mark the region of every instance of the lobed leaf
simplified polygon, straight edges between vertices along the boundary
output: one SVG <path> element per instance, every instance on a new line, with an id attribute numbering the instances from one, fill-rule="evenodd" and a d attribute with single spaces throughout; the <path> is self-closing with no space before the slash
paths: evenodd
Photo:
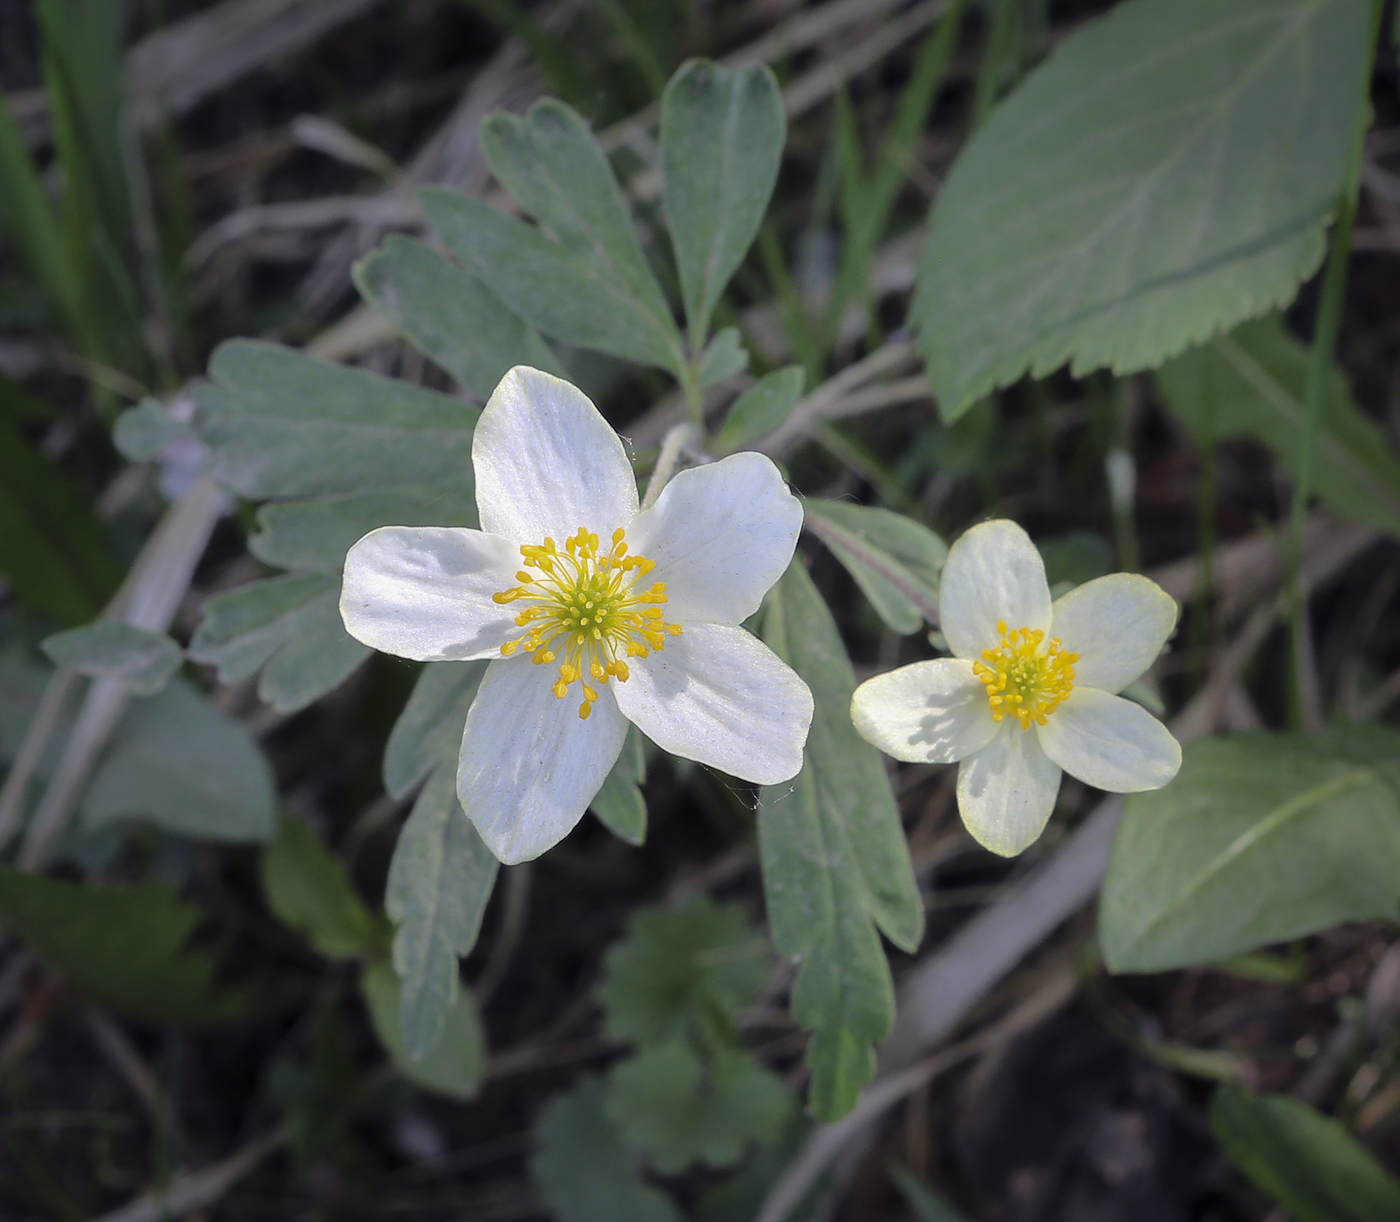
<path id="1" fill-rule="evenodd" d="M 894 798 L 879 753 L 856 734 L 848 715 L 855 679 L 836 625 L 798 557 L 769 596 L 762 637 L 811 687 L 816 708 L 800 774 L 791 784 L 762 790 L 758 829 L 769 918 L 777 948 L 799 965 L 791 1002 L 794 1019 L 814 1033 L 806 1058 L 812 1072 L 810 1105 L 818 1118 L 828 1122 L 847 1112 L 875 1071 L 873 1045 L 887 1037 L 895 1015 L 892 983 L 877 928 L 904 950 L 915 950 L 923 934 L 923 910 Z"/>
<path id="2" fill-rule="evenodd" d="M 164 634 L 151 632 L 121 621 L 101 620 L 90 625 L 51 635 L 41 642 L 42 649 L 57 665 L 69 667 L 86 676 L 115 678 L 126 684 L 135 695 L 149 696 L 161 691 L 182 664 L 183 652 L 177 643 Z"/>
<path id="3" fill-rule="evenodd" d="M 801 366 L 793 365 L 770 372 L 737 398 L 730 408 L 719 430 L 715 444 L 717 452 L 725 454 L 744 448 L 773 432 L 783 424 L 801 396 L 806 374 Z"/>
<path id="4" fill-rule="evenodd" d="M 635 727 L 630 727 L 622 751 L 590 806 L 594 814 L 616 835 L 628 844 L 639 845 L 645 842 L 647 827 L 647 809 L 641 787 L 646 771 L 646 745 L 643 736 Z"/>
<path id="5" fill-rule="evenodd" d="M 385 949 L 386 938 L 382 924 L 360 898 L 340 861 L 303 820 L 293 816 L 283 816 L 278 822 L 276 837 L 262 853 L 261 876 L 263 891 L 269 907 L 283 923 L 304 936 L 319 953 L 337 960 L 372 954 Z"/>
<path id="6" fill-rule="evenodd" d="M 1249 734 L 1188 745 L 1178 777 L 1163 790 L 1129 796 L 1113 848 L 1099 906 L 1100 939 L 1106 962 L 1113 971 L 1146 972 L 1215 961 L 1346 921 L 1395 916 L 1400 907 L 1400 791 L 1394 786 L 1393 759 L 1400 754 L 1400 735 L 1376 727 L 1369 741 L 1376 758 L 1366 763 L 1358 740 L 1350 756 L 1334 748 L 1332 739 L 1273 734 Z"/>
<path id="7" fill-rule="evenodd" d="M 405 797 L 439 765 L 446 767 L 454 765 L 467 714 L 488 663 L 479 662 L 439 662 L 426 664 L 420 673 L 413 690 L 388 739 L 383 762 L 383 778 L 386 791 L 396 799 Z"/>
<path id="8" fill-rule="evenodd" d="M 944 420 L 954 420 L 982 395 L 1027 373 L 1042 377 L 1068 360 L 1076 376 L 1105 365 L 1120 373 L 1152 367 L 1188 346 L 1286 303 L 1322 260 L 1326 219 L 1337 196 L 1363 102 L 1369 25 L 1369 7 L 1352 0 L 1129 0 L 1066 38 L 972 137 L 956 161 L 933 209 L 912 314 Z"/>
<path id="9" fill-rule="evenodd" d="M 473 1099 L 479 1092 L 484 1070 L 485 1039 L 478 1010 L 469 993 L 463 991 L 458 994 L 443 1020 L 441 1032 L 436 1042 L 426 1054 L 416 1059 L 410 1052 L 400 1024 L 401 1004 L 401 984 L 392 967 L 382 959 L 365 964 L 360 973 L 360 988 L 376 1034 L 398 1070 L 413 1084 L 446 1096 L 465 1101 Z"/>
<path id="10" fill-rule="evenodd" d="M 747 369 L 749 362 L 749 353 L 742 343 L 738 327 L 727 327 L 717 333 L 706 346 L 699 361 L 697 372 L 697 386 L 702 390 Z"/>

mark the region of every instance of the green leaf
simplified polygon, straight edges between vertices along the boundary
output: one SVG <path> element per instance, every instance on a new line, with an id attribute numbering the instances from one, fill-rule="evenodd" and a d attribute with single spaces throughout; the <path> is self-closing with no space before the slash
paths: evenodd
<path id="1" fill-rule="evenodd" d="M 86 676 L 114 678 L 124 682 L 135 695 L 149 696 L 161 691 L 182 664 L 183 652 L 177 643 L 167 636 L 142 629 L 121 621 L 101 620 L 90 625 L 51 635 L 40 643 L 44 651 L 57 665 L 69 667 Z"/>
<path id="2" fill-rule="evenodd" d="M 1245 325 L 1164 365 L 1156 375 L 1165 403 L 1200 445 L 1241 434 L 1266 445 L 1289 473 L 1296 474 L 1310 350 L 1287 332 L 1278 316 Z M 1334 367 L 1330 372 L 1313 449 L 1312 486 L 1319 498 L 1337 514 L 1370 523 L 1400 536 L 1400 459 L 1386 433 L 1355 406 L 1343 371 Z"/>
<path id="3" fill-rule="evenodd" d="M 517 314 L 546 334 L 573 346 L 598 351 L 635 363 L 660 367 L 679 376 L 683 366 L 679 336 L 668 312 L 663 320 L 619 278 L 604 256 L 592 257 L 550 239 L 532 226 L 448 188 L 427 187 L 418 195 L 427 221 L 449 252 L 489 285 Z"/>
<path id="4" fill-rule="evenodd" d="M 283 568 L 340 576 L 349 547 L 370 531 L 384 525 L 427 526 L 478 526 L 472 474 L 469 467 L 446 483 L 394 488 L 296 501 L 278 501 L 263 506 L 256 517 L 260 532 L 249 539 L 249 549 L 260 561 Z"/>
<path id="5" fill-rule="evenodd" d="M 467 714 L 487 665 L 485 661 L 429 663 L 423 667 L 410 697 L 390 734 L 383 761 L 383 778 L 386 791 L 394 798 L 403 798 L 437 766 L 454 767 Z"/>
<path id="6" fill-rule="evenodd" d="M 336 686 L 372 652 L 346 633 L 338 610 L 339 578 L 312 573 L 288 574 L 260 581 L 208 600 L 204 606 L 204 618 L 191 641 L 189 654 L 194 660 L 216 665 L 221 683 L 237 683 L 262 669 L 259 697 L 281 711 L 297 710 Z"/>
<path id="7" fill-rule="evenodd" d="M 217 348 L 208 368 L 214 384 L 196 387 L 197 430 L 212 452 L 214 477 L 237 493 L 252 498 L 311 496 L 332 493 L 359 493 L 387 487 L 446 483 L 469 478 L 471 434 L 478 410 L 454 398 L 360 370 L 326 363 L 274 344 L 233 339 Z"/>
<path id="8" fill-rule="evenodd" d="M 1076 376 L 1105 365 L 1120 373 L 1152 367 L 1192 344 L 1283 305 L 1322 261 L 1325 223 L 1341 185 L 1345 161 L 1360 117 L 1369 30 L 1369 5 L 1348 0 L 1129 0 L 1068 36 L 980 128 L 958 157 L 933 209 L 912 314 L 944 420 L 954 420 L 980 397 L 1028 372 L 1043 377 L 1068 360 Z"/>
<path id="9" fill-rule="evenodd" d="M 229 842 L 269 841 L 275 828 L 275 787 L 266 759 L 247 726 L 221 711 L 191 684 L 178 679 L 158 695 L 134 702 L 116 728 L 109 750 L 98 767 L 81 805 L 84 826 L 90 830 L 129 818 L 148 818 L 165 830 L 192 837 Z"/>
<path id="10" fill-rule="evenodd" d="M 429 1052 L 417 1060 L 410 1053 L 400 1025 L 401 985 L 393 969 L 387 962 L 380 960 L 365 964 L 361 972 L 360 987 L 376 1033 L 397 1069 L 411 1082 L 421 1087 L 458 1100 L 471 1100 L 478 1094 L 483 1075 L 485 1039 L 478 1011 L 469 993 L 461 991 L 444 1018 L 440 1036 Z"/>
<path id="11" fill-rule="evenodd" d="M 764 1145 L 776 1139 L 792 1109 L 793 1099 L 781 1080 L 743 1049 L 718 1049 L 710 1059 L 702 1059 L 684 1038 L 650 1047 L 616 1065 L 606 1078 L 604 1110 L 628 1144 L 645 1152 L 659 1173 L 676 1174 L 700 1161 L 713 1168 L 726 1168 L 738 1162 L 750 1144 Z"/>
<path id="12" fill-rule="evenodd" d="M 1387 1222 L 1400 1216 L 1400 1185 L 1344 1126 L 1298 1100 L 1280 1095 L 1254 1096 L 1235 1086 L 1220 1087 L 1211 1103 L 1210 1124 L 1226 1155 L 1262 1190 L 1286 1210 L 1296 1222 Z"/>
<path id="13" fill-rule="evenodd" d="M 1215 961 L 1346 921 L 1395 916 L 1400 908 L 1400 797 L 1377 768 L 1333 757 L 1323 741 L 1286 735 L 1253 734 L 1189 744 L 1178 777 L 1162 790 L 1129 796 L 1114 844 L 1100 902 L 1099 925 L 1104 958 L 1113 971 L 1155 971 Z M 1400 751 L 1400 738 L 1392 735 L 1392 755 Z"/>
<path id="14" fill-rule="evenodd" d="M 758 830 L 769 919 L 777 949 L 799 965 L 792 997 L 793 1018 L 815 1034 L 806 1057 L 812 1071 L 811 1108 L 820 1120 L 831 1121 L 847 1112 L 875 1069 L 873 1045 L 887 1037 L 895 1015 L 892 981 L 876 927 L 904 950 L 916 950 L 923 933 L 923 911 L 896 805 L 879 753 L 856 734 L 848 715 L 855 679 L 836 625 L 798 556 L 769 596 L 762 638 L 810 685 L 816 707 L 805 750 L 803 770 L 791 784 L 762 790 Z"/>
<path id="15" fill-rule="evenodd" d="M 392 960 L 402 982 L 400 1021 L 405 1047 L 414 1059 L 429 1055 L 439 1038 L 460 994 L 458 959 L 473 948 L 499 865 L 459 805 L 455 790 L 455 765 L 442 765 L 434 772 L 420 794 L 401 833 L 391 862 L 384 907 L 397 926 Z"/>
<path id="16" fill-rule="evenodd" d="M 263 893 L 270 908 L 282 922 L 303 935 L 318 952 L 334 960 L 376 954 L 386 949 L 385 929 L 356 892 L 342 864 L 303 819 L 285 815 L 278 821 L 276 837 L 263 852 L 261 865 Z"/>
<path id="17" fill-rule="evenodd" d="M 965 1216 L 949 1204 L 925 1182 L 899 1163 L 892 1163 L 889 1168 L 890 1175 L 897 1185 L 914 1215 L 921 1222 L 967 1222 Z"/>
<path id="18" fill-rule="evenodd" d="M 533 329 L 516 316 L 481 280 L 417 239 L 398 234 L 390 236 L 381 248 L 357 264 L 353 276 L 362 295 L 394 323 L 418 349 L 452 375 L 473 396 L 484 403 L 502 377 L 513 365 L 524 364 L 558 374 L 563 372 L 553 354 Z"/>
<path id="19" fill-rule="evenodd" d="M 662 97 L 660 131 L 664 183 L 663 210 L 675 253 L 692 345 L 697 349 L 704 341 L 714 307 L 756 236 L 775 184 L 787 130 L 781 93 L 771 70 L 762 62 L 732 70 L 708 60 L 690 60 L 673 76 Z"/>
<path id="20" fill-rule="evenodd" d="M 746 369 L 749 363 L 749 353 L 742 343 L 738 327 L 726 327 L 714 336 L 704 350 L 697 371 L 698 389 L 704 389 Z"/>
<path id="21" fill-rule="evenodd" d="M 948 549 L 938 536 L 919 523 L 892 511 L 829 500 L 809 499 L 804 502 L 808 528 L 822 540 L 852 576 L 886 625 L 899 634 L 918 632 L 926 620 L 937 623 L 939 577 Z"/>
<path id="22" fill-rule="evenodd" d="M 96 887 L 24 873 L 0 865 L 0 920 L 84 995 L 132 1016 L 149 1022 L 206 1025 L 235 1021 L 243 1016 L 249 1000 L 246 990 L 217 985 L 215 956 L 186 945 L 204 915 L 164 885 L 150 883 L 113 887 Z"/>
<path id="23" fill-rule="evenodd" d="M 630 727 L 622 751 L 591 805 L 594 814 L 617 836 L 632 846 L 645 843 L 647 825 L 647 811 L 641 787 L 646 771 L 646 750 L 644 738 L 635 727 Z"/>
<path id="24" fill-rule="evenodd" d="M 741 449 L 770 434 L 783 424 L 800 397 L 805 379 L 803 367 L 792 365 L 770 372 L 732 403 L 714 443 L 718 453 L 725 454 Z"/>
<path id="25" fill-rule="evenodd" d="M 551 1102 L 537 1126 L 538 1149 L 530 1161 L 530 1172 L 542 1198 L 558 1222 L 681 1222 L 681 1215 L 668 1197 L 640 1178 L 620 1137 L 603 1112 L 603 1085 L 598 1079 L 588 1079 Z"/>
<path id="26" fill-rule="evenodd" d="M 136 405 L 123 411 L 117 420 L 113 430 L 113 440 L 119 452 L 131 462 L 149 462 L 158 459 L 169 445 L 182 438 L 193 437 L 193 431 L 190 425 L 174 419 L 159 400 L 149 396 Z"/>
<path id="27" fill-rule="evenodd" d="M 700 896 L 679 909 L 646 906 L 633 911 L 626 939 L 607 952 L 598 997 L 604 1009 L 604 1029 L 611 1039 L 639 1044 L 655 1044 L 694 1030 L 694 1024 L 712 1014 L 731 1024 L 741 1009 L 753 1002 L 768 970 L 768 956 L 763 938 L 750 925 L 740 904 L 718 904 Z"/>
<path id="28" fill-rule="evenodd" d="M 61 468 L 26 440 L 17 425 L 19 389 L 7 379 L 0 378 L 0 572 L 12 586 L 16 600 L 29 609 L 67 626 L 85 623 L 95 618 L 122 579 L 122 569 L 85 492 Z"/>

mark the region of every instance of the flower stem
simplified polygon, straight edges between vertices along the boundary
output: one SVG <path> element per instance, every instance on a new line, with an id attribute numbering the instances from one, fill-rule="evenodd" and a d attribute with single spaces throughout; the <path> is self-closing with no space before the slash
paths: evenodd
<path id="1" fill-rule="evenodd" d="M 682 449 L 702 435 L 694 423 L 685 422 L 674 426 L 666 433 L 641 506 L 644 510 L 654 504 L 661 491 L 675 472 Z"/>
<path id="2" fill-rule="evenodd" d="M 1364 136 L 1371 117 L 1367 100 L 1382 11 L 1380 0 L 1372 0 L 1371 29 L 1359 103 L 1359 116 L 1353 136 L 1331 236 L 1310 357 L 1304 401 L 1303 425 L 1298 438 L 1297 467 L 1293 490 L 1287 569 L 1290 609 L 1290 725 L 1296 732 L 1306 728 L 1303 696 L 1307 658 L 1307 617 L 1301 570 L 1305 514 L 1313 483 L 1315 445 L 1338 338 L 1357 206 L 1357 198 L 1364 151 Z"/>

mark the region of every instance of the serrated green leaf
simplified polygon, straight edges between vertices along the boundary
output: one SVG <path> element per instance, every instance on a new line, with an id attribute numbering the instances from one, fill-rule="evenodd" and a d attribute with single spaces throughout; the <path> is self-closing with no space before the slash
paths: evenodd
<path id="1" fill-rule="evenodd" d="M 607 952 L 598 997 L 604 1009 L 604 1028 L 610 1038 L 642 1045 L 654 1044 L 697 1029 L 713 1013 L 731 1024 L 741 1008 L 752 1003 L 766 975 L 767 947 L 738 904 L 717 904 L 702 895 L 679 909 L 646 906 L 635 911 L 629 923 L 627 938 Z"/>
<path id="2" fill-rule="evenodd" d="M 145 1021 L 203 1026 L 241 1019 L 249 1002 L 247 991 L 217 984 L 214 955 L 186 945 L 204 915 L 163 885 L 151 883 L 111 887 L 96 887 L 29 874 L 0 865 L 0 920 L 81 992 L 98 1002 Z"/>
<path id="3" fill-rule="evenodd" d="M 558 1222 L 681 1222 L 681 1215 L 668 1197 L 640 1178 L 618 1133 L 603 1112 L 603 1084 L 597 1079 L 586 1079 L 567 1093 L 554 1098 L 537 1125 L 538 1150 L 530 1160 L 530 1172 L 540 1194 Z"/>
<path id="4" fill-rule="evenodd" d="M 421 671 L 414 688 L 389 737 L 383 761 L 383 778 L 386 791 L 394 798 L 403 798 L 438 765 L 451 766 L 457 755 L 467 714 L 487 665 L 485 661 L 428 663 Z"/>
<path id="5" fill-rule="evenodd" d="M 616 835 L 628 844 L 641 845 L 646 840 L 647 810 L 641 787 L 646 771 L 646 749 L 643 737 L 635 727 L 629 728 L 622 751 L 590 806 L 594 814 Z"/>
<path id="6" fill-rule="evenodd" d="M 911 519 L 888 510 L 814 498 L 803 502 L 809 528 L 823 541 L 852 576 L 883 621 L 895 632 L 906 634 L 918 632 L 926 620 L 936 624 L 939 578 L 948 548 L 935 533 Z"/>
<path id="7" fill-rule="evenodd" d="M 346 633 L 338 610 L 339 578 L 312 573 L 284 575 L 260 581 L 208 600 L 204 606 L 204 618 L 191 641 L 189 657 L 217 666 L 221 682 L 235 684 L 263 668 L 259 686 L 260 698 L 284 712 L 299 709 L 338 685 L 371 651 Z"/>
<path id="8" fill-rule="evenodd" d="M 380 249 L 361 261 L 354 270 L 355 281 L 363 297 L 388 317 L 418 349 L 452 375 L 470 395 L 485 403 L 503 375 L 514 365 L 524 364 L 557 374 L 563 373 L 554 355 L 532 328 L 516 315 L 478 278 L 416 238 L 392 234 Z"/>
<path id="9" fill-rule="evenodd" d="M 354 888 L 340 860 L 328 850 L 316 833 L 299 817 L 285 815 L 278 820 L 276 836 L 263 852 L 260 866 L 263 892 L 269 906 L 282 922 L 299 933 L 321 954 L 336 959 L 373 955 L 386 949 L 387 937 L 381 921 L 372 914 Z"/>
<path id="10" fill-rule="evenodd" d="M 233 340 L 219 346 L 209 364 L 212 384 L 196 387 L 197 431 L 212 451 L 214 477 L 240 495 L 257 499 L 361 492 L 388 487 L 448 483 L 470 469 L 471 435 L 478 409 L 454 398 L 361 370 L 334 365 L 271 343 Z"/>
<path id="11" fill-rule="evenodd" d="M 675 254 L 692 344 L 703 344 L 714 307 L 756 236 L 775 184 L 786 134 L 786 121 L 781 94 L 771 69 L 760 63 L 733 70 L 707 60 L 690 60 L 673 76 L 662 97 L 660 135 L 664 181 L 663 209 Z"/>
<path id="12" fill-rule="evenodd" d="M 91 505 L 91 499 L 59 466 L 28 442 L 18 427 L 18 388 L 6 378 L 0 378 L 0 570 L 20 604 L 65 626 L 92 621 L 120 583 L 123 570 Z"/>
<path id="13" fill-rule="evenodd" d="M 421 205 L 432 229 L 450 253 L 483 279 L 514 311 L 545 334 L 576 347 L 602 352 L 630 362 L 661 367 L 677 374 L 683 363 L 674 322 L 665 325 L 603 266 L 549 238 L 527 224 L 448 188 L 425 188 L 420 193 Z"/>
<path id="14" fill-rule="evenodd" d="M 749 352 L 743 347 L 738 327 L 726 327 L 715 335 L 704 349 L 697 371 L 697 381 L 699 389 L 705 389 L 747 368 L 749 363 Z"/>
<path id="15" fill-rule="evenodd" d="M 1200 444 L 1243 435 L 1266 445 L 1287 471 L 1297 474 L 1298 440 L 1305 423 L 1304 396 L 1311 350 L 1288 333 L 1277 316 L 1247 324 L 1164 365 L 1155 375 L 1167 406 Z M 1312 487 L 1322 502 L 1339 515 L 1371 523 L 1394 535 L 1400 535 L 1400 461 L 1387 434 L 1354 405 L 1344 372 L 1333 367 L 1326 384 L 1322 415 L 1313 445 Z"/>
<path id="16" fill-rule="evenodd" d="M 1298 1100 L 1280 1095 L 1252 1095 L 1237 1086 L 1224 1086 L 1217 1091 L 1210 1110 L 1211 1128 L 1228 1157 L 1262 1190 L 1283 1207 L 1296 1222 L 1387 1222 L 1400 1216 L 1400 1183 L 1386 1172 L 1367 1149 L 1341 1124 Z"/>
<path id="17" fill-rule="evenodd" d="M 1331 756 L 1323 742 L 1303 736 L 1253 734 L 1189 744 L 1178 777 L 1162 790 L 1129 796 L 1114 844 L 1099 907 L 1100 940 L 1106 962 L 1113 971 L 1156 971 L 1218 960 L 1346 921 L 1395 916 L 1400 909 L 1400 799 L 1378 769 Z M 1393 752 L 1400 752 L 1400 736 L 1392 736 Z"/>
<path id="18" fill-rule="evenodd" d="M 895 802 L 880 755 L 856 734 L 848 714 L 855 680 L 837 627 L 798 556 L 769 596 L 762 638 L 810 685 L 816 707 L 799 777 L 787 785 L 768 787 L 761 792 L 758 830 L 769 919 L 777 949 L 799 965 L 792 996 L 792 1017 L 815 1034 L 806 1055 L 812 1071 L 811 1108 L 818 1118 L 828 1122 L 846 1113 L 875 1069 L 873 1046 L 888 1035 L 894 1016 L 893 986 L 877 928 L 903 949 L 914 951 L 923 935 L 923 910 Z"/>
<path id="19" fill-rule="evenodd" d="M 485 1039 L 478 1010 L 470 994 L 464 990 L 459 992 L 443 1021 L 441 1033 L 431 1050 L 417 1060 L 410 1054 L 400 1026 L 401 985 L 392 967 L 386 961 L 378 960 L 365 965 L 360 974 L 360 987 L 376 1033 L 397 1069 L 411 1082 L 428 1090 L 463 1101 L 473 1099 L 479 1092 L 484 1066 Z"/>
<path id="20" fill-rule="evenodd" d="M 268 763 L 248 727 L 224 713 L 191 684 L 178 679 L 158 695 L 135 701 L 117 726 L 110 745 L 80 805 L 84 827 L 91 830 L 125 819 L 147 818 L 165 830 L 197 838 L 231 842 L 256 842 L 271 839 L 275 826 L 275 787 Z"/>
<path id="21" fill-rule="evenodd" d="M 265 563 L 283 568 L 340 576 L 348 549 L 368 532 L 384 525 L 427 526 L 478 526 L 473 480 L 470 468 L 446 483 L 394 488 L 296 501 L 278 501 L 263 506 L 257 514 L 258 533 L 249 539 L 249 551 Z"/>
<path id="22" fill-rule="evenodd" d="M 944 420 L 953 421 L 979 397 L 1027 372 L 1042 377 L 1068 360 L 1075 375 L 1106 365 L 1119 373 L 1152 367 L 1188 346 L 1286 303 L 1322 260 L 1325 228 L 1361 113 L 1370 8 L 1354 0 L 1129 0 L 1068 36 L 978 130 L 955 163 L 933 209 L 912 315 Z"/>
<path id="23" fill-rule="evenodd" d="M 69 667 L 86 676 L 114 678 L 124 682 L 135 695 L 149 696 L 161 691 L 183 662 L 183 652 L 177 643 L 165 635 L 147 631 L 121 621 L 105 620 L 49 636 L 40 643 L 44 651 L 57 665 Z"/>
<path id="24" fill-rule="evenodd" d="M 456 1003 L 460 989 L 458 959 L 472 950 L 499 866 L 458 803 L 455 790 L 455 765 L 441 765 L 427 781 L 400 835 L 390 867 L 385 897 L 385 909 L 397 926 L 392 961 L 402 983 L 400 1026 L 409 1055 L 418 1059 L 431 1053 Z"/>
<path id="25" fill-rule="evenodd" d="M 721 1169 L 736 1164 L 750 1144 L 764 1145 L 776 1139 L 792 1109 L 793 1098 L 780 1079 L 743 1049 L 718 1049 L 709 1060 L 701 1057 L 683 1037 L 647 1048 L 613 1067 L 606 1079 L 604 1111 L 628 1144 L 646 1153 L 659 1173 L 676 1174 L 699 1162 Z"/>
<path id="26" fill-rule="evenodd" d="M 806 378 L 802 367 L 794 365 L 775 370 L 764 376 L 732 404 L 718 433 L 715 444 L 717 452 L 726 454 L 742 448 L 773 432 L 784 423 L 799 399 Z"/>

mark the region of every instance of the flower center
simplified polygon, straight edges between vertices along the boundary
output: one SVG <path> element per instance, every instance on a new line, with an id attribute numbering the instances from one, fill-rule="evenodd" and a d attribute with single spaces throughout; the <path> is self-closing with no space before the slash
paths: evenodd
<path id="1" fill-rule="evenodd" d="M 622 683 L 630 677 L 626 657 L 646 657 L 651 650 L 662 651 L 667 635 L 680 635 L 681 626 L 665 623 L 660 605 L 667 602 L 665 584 L 657 581 L 644 590 L 637 583 L 656 566 L 642 555 L 628 556 L 624 529 L 614 531 L 610 550 L 600 551 L 599 536 L 582 527 L 559 548 L 549 536 L 539 545 L 521 545 L 524 569 L 515 574 L 521 585 L 493 594 L 495 603 L 526 602 L 515 623 L 528 629 L 524 636 L 501 645 L 501 654 L 511 657 L 518 649 L 532 655 L 536 664 L 547 665 L 562 657 L 553 691 L 562 700 L 573 682 L 580 682 L 584 698 L 578 712 L 586 720 L 598 695 L 589 678 L 601 686 L 614 676 Z"/>
<path id="2" fill-rule="evenodd" d="M 1044 725 L 1049 714 L 1065 700 L 1073 688 L 1074 663 L 1079 660 L 1079 654 L 1063 652 L 1060 640 L 1052 638 L 1043 651 L 1044 630 L 1023 627 L 1010 632 L 1006 621 L 999 621 L 996 627 L 1002 638 L 998 646 L 982 651 L 983 661 L 973 663 L 973 672 L 986 688 L 994 722 L 1000 722 L 1008 712 L 1018 718 L 1023 730 L 1029 730 L 1032 721 Z"/>

